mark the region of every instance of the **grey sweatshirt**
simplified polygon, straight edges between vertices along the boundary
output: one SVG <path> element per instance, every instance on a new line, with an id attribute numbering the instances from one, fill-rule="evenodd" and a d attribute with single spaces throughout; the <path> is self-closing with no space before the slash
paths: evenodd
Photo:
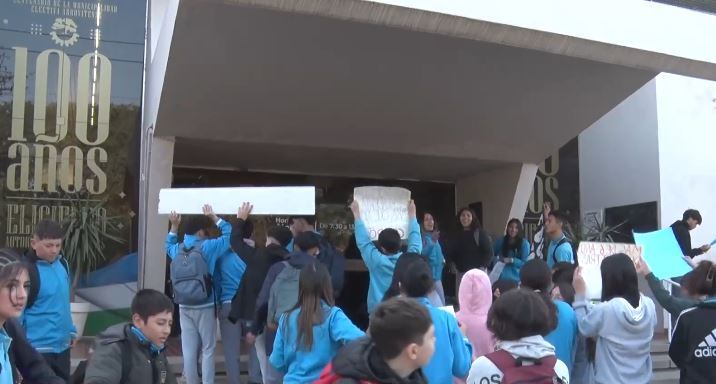
<path id="1" fill-rule="evenodd" d="M 583 336 L 596 338 L 597 342 L 594 372 L 594 383 L 599 384 L 627 383 L 634 384 L 648 384 L 652 376 L 652 363 L 650 353 L 651 342 L 657 322 L 655 307 L 651 299 L 642 295 L 638 308 L 634 308 L 624 298 L 617 298 L 594 305 L 587 303 L 583 297 L 577 297 L 574 307 L 578 320 L 578 325 L 580 332 Z"/>

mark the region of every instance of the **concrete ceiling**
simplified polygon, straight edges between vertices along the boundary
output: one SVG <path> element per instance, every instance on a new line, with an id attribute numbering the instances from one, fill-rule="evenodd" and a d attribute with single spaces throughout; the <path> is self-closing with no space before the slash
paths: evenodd
<path id="1" fill-rule="evenodd" d="M 524 49 L 445 36 L 309 15 L 288 13 L 213 1 L 182 1 L 177 16 L 155 135 L 179 137 L 174 161 L 187 165 L 298 172 L 443 180 L 451 180 L 487 168 L 514 162 L 539 163 L 655 76 L 654 72 Z"/>

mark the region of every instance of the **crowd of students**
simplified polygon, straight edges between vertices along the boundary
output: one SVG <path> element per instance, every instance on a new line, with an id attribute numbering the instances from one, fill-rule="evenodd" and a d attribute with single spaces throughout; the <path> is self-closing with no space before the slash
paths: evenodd
<path id="1" fill-rule="evenodd" d="M 409 202 L 409 229 L 405 245 L 396 229 L 383 229 L 375 243 L 370 238 L 357 201 L 352 203 L 356 242 L 369 273 L 368 307 L 370 323 L 365 333 L 334 303 L 343 290 L 344 256 L 315 231 L 313 218 L 297 217 L 290 229 L 278 225 L 267 230 L 265 247 L 254 244 L 250 203 L 241 206 L 235 224 L 217 217 L 210 206 L 204 206 L 204 216 L 191 216 L 184 220 L 172 212 L 166 243 L 167 254 L 172 260 L 173 299 L 153 290 L 140 290 L 132 301 L 130 322 L 109 327 L 96 338 L 94 351 L 85 368 L 73 378 L 85 383 L 176 383 L 164 350 L 171 330 L 175 303 L 179 305 L 184 376 L 187 383 L 213 383 L 217 318 L 222 337 L 229 383 L 240 383 L 239 356 L 243 338 L 250 346 L 249 379 L 254 383 L 519 383 L 650 383 L 652 376 L 650 347 L 657 321 L 654 302 L 638 291 L 639 274 L 645 277 L 657 301 L 677 318 L 669 354 L 680 370 L 683 383 L 711 383 L 716 373 L 716 265 L 704 260 L 680 281 L 688 297 L 678 297 L 665 290 L 643 261 L 634 262 L 624 254 L 609 255 L 601 264 L 602 296 L 597 303 L 586 299 L 586 284 L 563 229 L 566 219 L 560 212 L 546 209 L 545 232 L 550 241 L 545 259 L 531 258 L 520 220 L 509 220 L 504 236 L 493 243 L 469 208 L 459 211 L 460 231 L 448 242 L 442 241 L 434 215 L 426 213 L 419 224 L 416 205 Z M 37 225 L 29 252 L 22 254 L 10 249 L 0 249 L 0 365 L 0 383 L 67 383 L 70 379 L 69 352 L 76 334 L 69 312 L 69 271 L 61 256 L 62 234 L 59 224 L 44 220 Z M 446 310 L 441 278 L 446 260 L 459 275 L 456 314 Z M 499 263 L 504 265 L 494 285 L 487 273 Z M 222 233 L 216 239 L 208 236 L 212 224 Z"/>

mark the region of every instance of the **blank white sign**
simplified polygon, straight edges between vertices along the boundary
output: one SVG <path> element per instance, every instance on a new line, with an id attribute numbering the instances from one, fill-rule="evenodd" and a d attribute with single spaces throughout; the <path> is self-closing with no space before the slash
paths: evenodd
<path id="1" fill-rule="evenodd" d="M 158 214 L 168 214 L 174 211 L 181 214 L 202 214 L 202 208 L 204 204 L 210 204 L 216 214 L 236 214 L 242 203 L 248 202 L 254 205 L 252 214 L 263 215 L 315 215 L 315 187 L 229 187 L 227 188 L 181 188 L 161 189 L 159 199 Z"/>

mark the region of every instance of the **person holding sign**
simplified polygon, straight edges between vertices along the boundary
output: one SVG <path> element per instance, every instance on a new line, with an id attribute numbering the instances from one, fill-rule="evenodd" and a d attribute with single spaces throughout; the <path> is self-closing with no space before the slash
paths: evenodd
<path id="1" fill-rule="evenodd" d="M 520 279 L 520 270 L 529 257 L 530 251 L 530 244 L 524 237 L 524 233 L 523 226 L 519 219 L 513 218 L 508 223 L 505 236 L 497 240 L 494 247 L 494 252 L 498 257 L 500 262 L 505 264 L 499 279 L 504 280 L 508 280 L 518 282 Z"/>
<path id="2" fill-rule="evenodd" d="M 548 201 L 544 206 L 545 233 L 550 240 L 546 257 L 549 268 L 552 269 L 557 262 L 565 262 L 574 263 L 574 256 L 572 246 L 569 240 L 564 233 L 564 224 L 568 222 L 568 217 L 561 211 L 551 209 L 551 205 Z"/>
<path id="3" fill-rule="evenodd" d="M 378 238 L 378 245 L 380 249 L 375 246 L 372 241 L 366 225 L 361 218 L 360 205 L 355 199 L 350 205 L 355 221 L 355 234 L 356 242 L 369 273 L 370 280 L 367 301 L 368 314 L 372 313 L 376 305 L 380 303 L 391 282 L 396 263 L 401 254 L 401 238 L 397 229 L 387 228 L 381 231 Z M 409 227 L 408 234 L 408 246 L 407 251 L 420 254 L 422 250 L 422 243 L 419 225 L 416 216 L 416 207 L 414 201 L 410 200 L 408 206 Z"/>
<path id="4" fill-rule="evenodd" d="M 574 307 L 578 320 L 579 331 L 583 336 L 597 338 L 594 374 L 594 384 L 630 383 L 637 384 L 648 384 L 652 377 L 651 341 L 657 324 L 655 307 L 653 301 L 639 292 L 637 271 L 630 257 L 623 253 L 609 256 L 602 261 L 600 268 L 602 280 L 602 302 L 594 306 L 586 301 L 586 285 L 581 268 L 576 268 L 573 283 L 577 296 Z"/>
<path id="5" fill-rule="evenodd" d="M 710 250 L 710 245 L 706 244 L 698 248 L 691 248 L 692 245 L 691 240 L 690 231 L 695 229 L 697 226 L 702 224 L 702 218 L 698 210 L 690 209 L 685 211 L 681 220 L 677 220 L 671 227 L 684 256 L 687 256 L 691 258 L 698 256 Z"/>

